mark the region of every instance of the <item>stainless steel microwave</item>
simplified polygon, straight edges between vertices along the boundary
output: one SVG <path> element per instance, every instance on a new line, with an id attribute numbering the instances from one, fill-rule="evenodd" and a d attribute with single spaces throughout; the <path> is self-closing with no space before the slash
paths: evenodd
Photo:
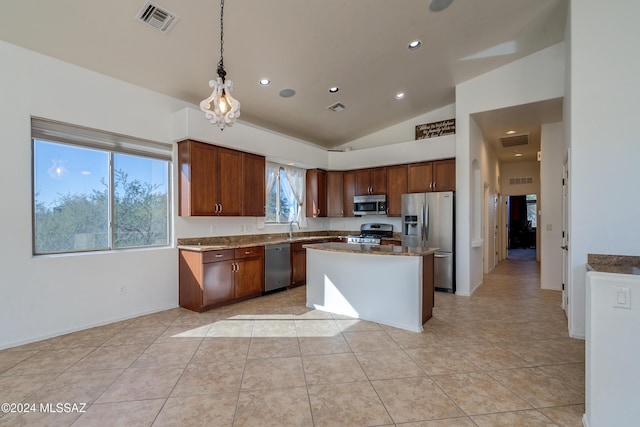
<path id="1" fill-rule="evenodd" d="M 354 207 L 353 209 L 354 215 L 370 215 L 374 214 L 379 215 L 387 215 L 387 210 L 386 195 L 364 195 L 362 196 L 354 196 Z"/>

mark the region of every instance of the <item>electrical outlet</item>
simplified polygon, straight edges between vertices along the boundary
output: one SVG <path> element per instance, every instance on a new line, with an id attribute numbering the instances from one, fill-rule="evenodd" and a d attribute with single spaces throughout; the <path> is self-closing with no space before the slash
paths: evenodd
<path id="1" fill-rule="evenodd" d="M 209 229 L 210 231 L 210 233 L 214 233 L 215 231 L 215 227 L 214 225 L 210 225 Z"/>
<path id="2" fill-rule="evenodd" d="M 125 285 L 121 285 L 119 288 L 119 295 L 125 295 L 127 293 L 127 289 Z"/>

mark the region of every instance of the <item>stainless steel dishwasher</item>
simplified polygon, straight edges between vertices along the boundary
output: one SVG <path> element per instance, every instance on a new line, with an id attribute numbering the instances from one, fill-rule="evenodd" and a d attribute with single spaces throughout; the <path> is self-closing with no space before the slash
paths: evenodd
<path id="1" fill-rule="evenodd" d="M 279 289 L 288 287 L 290 285 L 291 273 L 290 244 L 279 244 L 277 245 L 269 245 L 265 246 L 265 289 L 264 287 L 265 293 Z"/>

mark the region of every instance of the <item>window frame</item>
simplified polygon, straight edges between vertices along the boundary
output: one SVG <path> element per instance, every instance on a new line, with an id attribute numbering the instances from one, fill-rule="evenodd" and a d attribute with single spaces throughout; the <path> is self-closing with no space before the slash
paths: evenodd
<path id="1" fill-rule="evenodd" d="M 172 181 L 173 173 L 173 146 L 153 141 L 145 140 L 129 136 L 39 118 L 31 117 L 32 132 L 31 139 L 31 184 L 32 256 L 36 257 L 51 255 L 72 255 L 92 253 L 100 253 L 163 248 L 172 247 L 172 219 L 173 187 Z M 40 252 L 36 250 L 37 235 L 36 230 L 36 145 L 37 141 L 53 144 L 70 146 L 77 148 L 101 151 L 107 153 L 108 169 L 107 243 L 107 247 L 99 248 Z M 116 154 L 139 157 L 166 162 L 166 243 L 115 247 L 115 180 L 114 159 Z"/>
<path id="2" fill-rule="evenodd" d="M 274 225 L 289 224 L 290 221 L 282 222 L 281 223 L 280 218 L 281 214 L 279 209 L 280 205 L 280 187 L 281 173 L 286 173 L 285 168 L 283 165 L 276 163 L 272 163 L 278 166 L 278 172 L 276 182 L 273 187 L 276 188 L 276 221 L 268 221 L 265 214 L 265 224 L 270 225 Z M 296 209 L 302 209 L 296 199 L 295 203 Z M 265 204 L 268 204 L 269 194 L 265 194 L 266 200 Z M 287 183 L 291 188 L 291 185 L 287 177 Z M 290 190 L 293 192 L 293 189 Z"/>

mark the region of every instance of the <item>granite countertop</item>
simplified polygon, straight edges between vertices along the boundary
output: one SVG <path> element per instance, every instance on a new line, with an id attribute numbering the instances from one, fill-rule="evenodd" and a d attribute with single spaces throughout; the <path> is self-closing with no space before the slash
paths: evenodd
<path id="1" fill-rule="evenodd" d="M 365 254 L 384 255 L 413 256 L 421 256 L 433 254 L 439 249 L 437 248 L 431 248 L 413 247 L 389 245 L 378 245 L 354 244 L 335 242 L 330 242 L 326 243 L 305 244 L 303 248 L 328 251 Z"/>
<path id="2" fill-rule="evenodd" d="M 623 274 L 640 275 L 640 256 L 607 255 L 597 254 L 588 254 L 587 269 L 589 271 Z"/>
<path id="3" fill-rule="evenodd" d="M 256 246 L 262 246 L 310 241 L 331 238 L 339 238 L 345 236 L 351 232 L 339 231 L 318 231 L 314 232 L 296 232 L 290 240 L 287 233 L 230 236 L 187 238 L 179 238 L 177 248 L 179 249 L 200 252 L 241 248 Z"/>

